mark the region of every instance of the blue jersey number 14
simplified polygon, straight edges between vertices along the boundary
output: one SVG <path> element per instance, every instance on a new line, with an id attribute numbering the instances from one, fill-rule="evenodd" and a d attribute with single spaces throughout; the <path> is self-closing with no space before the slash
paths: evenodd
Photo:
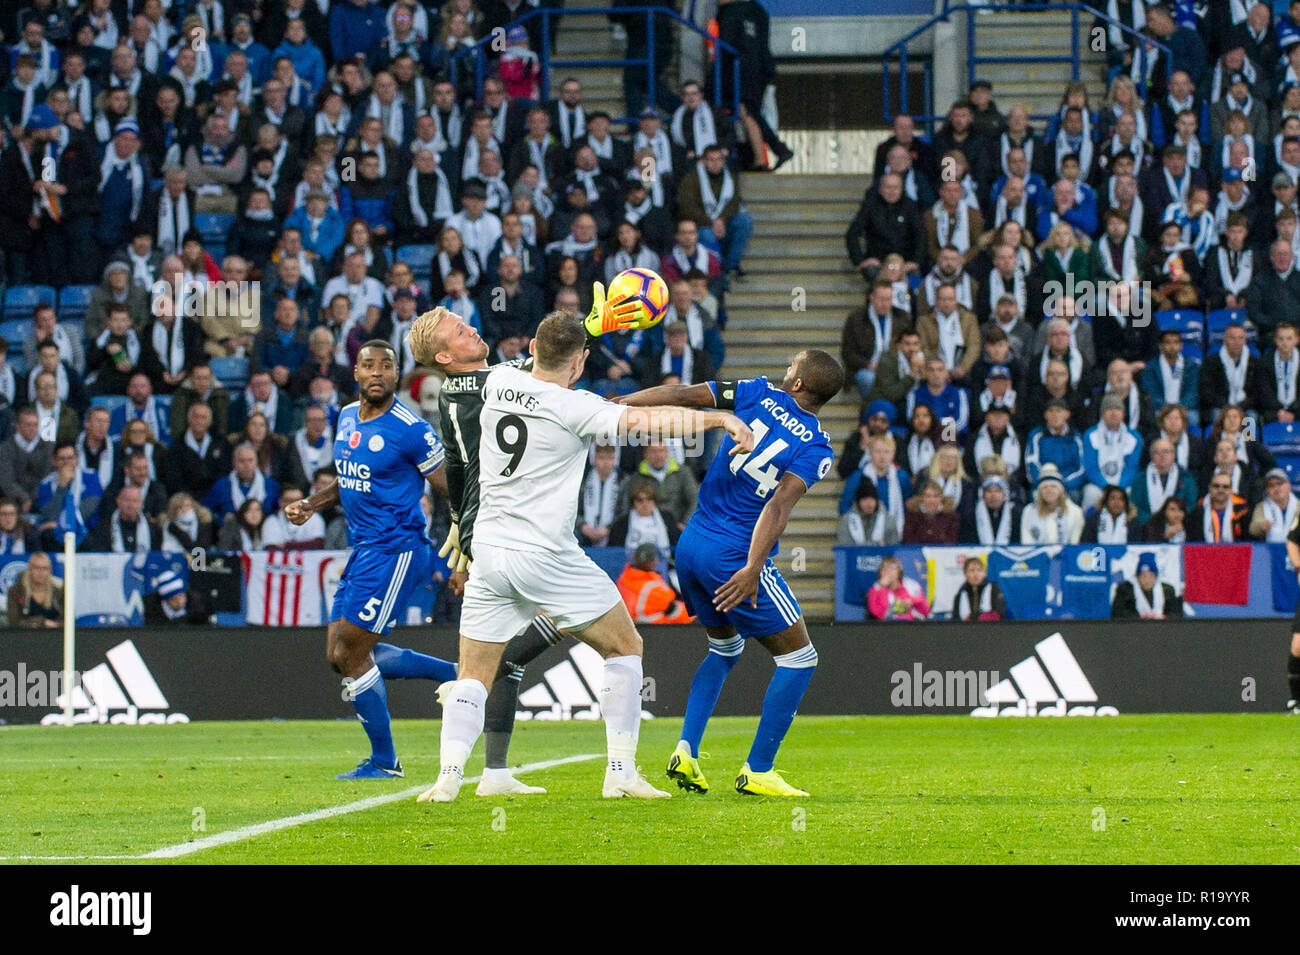
<path id="1" fill-rule="evenodd" d="M 779 475 L 776 466 L 769 463 L 771 459 L 787 448 L 789 444 L 783 439 L 777 439 L 756 454 L 752 452 L 741 453 L 733 456 L 730 463 L 730 470 L 734 475 L 741 470 L 756 481 L 757 485 L 755 491 L 758 497 L 764 498 L 779 485 Z M 754 435 L 755 447 L 762 443 L 769 430 L 768 425 L 758 419 L 754 419 L 748 424 Z"/>

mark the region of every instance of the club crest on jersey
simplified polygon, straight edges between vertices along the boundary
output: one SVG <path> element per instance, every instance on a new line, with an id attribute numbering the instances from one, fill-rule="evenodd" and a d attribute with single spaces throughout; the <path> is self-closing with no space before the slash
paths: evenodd
<path id="1" fill-rule="evenodd" d="M 384 441 L 381 435 L 376 434 L 369 439 L 368 448 L 371 452 L 379 452 L 384 446 Z"/>
<path id="2" fill-rule="evenodd" d="M 352 431 L 347 440 L 348 446 L 353 449 L 359 448 L 361 437 L 359 431 Z"/>

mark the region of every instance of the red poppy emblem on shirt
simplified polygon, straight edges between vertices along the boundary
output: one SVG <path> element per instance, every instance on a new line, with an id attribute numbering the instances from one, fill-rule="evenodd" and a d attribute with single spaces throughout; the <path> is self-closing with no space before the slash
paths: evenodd
<path id="1" fill-rule="evenodd" d="M 349 437 L 348 442 L 349 447 L 354 449 L 360 446 L 361 436 L 359 431 L 353 431 Z"/>

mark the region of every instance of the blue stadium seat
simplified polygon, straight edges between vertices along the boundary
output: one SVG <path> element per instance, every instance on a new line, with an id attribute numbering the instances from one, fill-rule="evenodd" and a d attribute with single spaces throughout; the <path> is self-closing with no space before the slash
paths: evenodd
<path id="1" fill-rule="evenodd" d="M 1263 425 L 1262 435 L 1265 446 L 1276 454 L 1300 454 L 1300 423 L 1294 422 L 1289 423 L 1276 422 Z"/>
<path id="2" fill-rule="evenodd" d="M 221 383 L 229 389 L 243 388 L 249 378 L 249 362 L 247 358 L 235 357 L 213 358 L 210 363 L 213 374 Z"/>
<path id="3" fill-rule="evenodd" d="M 1203 362 L 1204 358 L 1204 354 L 1199 341 L 1190 341 L 1184 338 L 1182 349 L 1182 354 L 1189 359 L 1194 359 L 1199 362 Z"/>
<path id="4" fill-rule="evenodd" d="M 0 322 L 0 334 L 9 344 L 9 350 L 11 357 L 16 352 L 21 353 L 23 340 L 31 333 L 33 323 L 30 317 L 18 319 L 7 319 Z"/>
<path id="5" fill-rule="evenodd" d="M 123 408 L 128 404 L 130 399 L 124 395 L 100 395 L 92 397 L 90 402 L 92 407 L 102 407 L 108 410 L 111 417 L 118 408 Z"/>
<path id="6" fill-rule="evenodd" d="M 414 276 L 417 280 L 426 280 L 430 277 L 432 260 L 437 252 L 437 247 L 432 244 L 412 244 L 397 248 L 396 257 L 397 261 L 407 264 L 411 269 Z"/>
<path id="7" fill-rule="evenodd" d="M 1290 478 L 1293 489 L 1300 489 L 1300 454 L 1278 454 L 1276 457 L 1277 466 L 1281 468 L 1287 473 Z"/>
<path id="8" fill-rule="evenodd" d="M 908 276 L 909 289 L 915 294 L 924 281 L 924 276 L 914 274 Z"/>
<path id="9" fill-rule="evenodd" d="M 1246 310 L 1220 309 L 1208 313 L 1205 320 L 1205 325 L 1207 336 L 1207 351 L 1215 349 L 1222 342 L 1224 330 L 1232 323 L 1242 324 L 1247 320 Z M 1255 333 L 1253 327 L 1247 327 L 1247 341 L 1255 339 Z"/>
<path id="10" fill-rule="evenodd" d="M 4 316 L 5 320 L 31 318 L 37 306 L 45 304 L 52 306 L 56 305 L 56 292 L 52 287 L 40 285 L 23 285 L 9 287 L 4 293 Z"/>
<path id="11" fill-rule="evenodd" d="M 72 285 L 64 287 L 59 293 L 57 308 L 59 319 L 62 323 L 72 319 L 84 319 L 92 295 L 96 288 L 96 285 Z"/>
<path id="12" fill-rule="evenodd" d="M 5 363 L 14 373 L 16 381 L 16 387 L 21 394 L 25 394 L 25 385 L 21 379 L 24 379 L 28 371 L 25 356 L 21 348 L 9 350 Z M 17 403 L 22 404 L 21 398 Z"/>
<path id="13" fill-rule="evenodd" d="M 1161 330 L 1176 330 L 1181 334 L 1185 344 L 1193 344 L 1199 346 L 1203 340 L 1204 320 L 1204 314 L 1198 311 L 1187 309 L 1170 309 L 1156 312 L 1154 317 L 1157 325 Z"/>

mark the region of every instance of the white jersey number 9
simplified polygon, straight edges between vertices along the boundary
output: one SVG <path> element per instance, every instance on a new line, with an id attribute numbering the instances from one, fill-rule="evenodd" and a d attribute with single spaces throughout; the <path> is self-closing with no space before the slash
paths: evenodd
<path id="1" fill-rule="evenodd" d="M 766 498 L 779 484 L 779 474 L 776 466 L 769 463 L 771 459 L 789 446 L 785 439 L 778 439 L 755 453 L 753 451 L 732 456 L 729 468 L 734 475 L 743 468 L 744 473 L 755 480 L 757 485 L 755 492 L 761 498 Z M 755 418 L 748 424 L 754 435 L 755 449 L 762 443 L 769 430 L 768 425 Z"/>

